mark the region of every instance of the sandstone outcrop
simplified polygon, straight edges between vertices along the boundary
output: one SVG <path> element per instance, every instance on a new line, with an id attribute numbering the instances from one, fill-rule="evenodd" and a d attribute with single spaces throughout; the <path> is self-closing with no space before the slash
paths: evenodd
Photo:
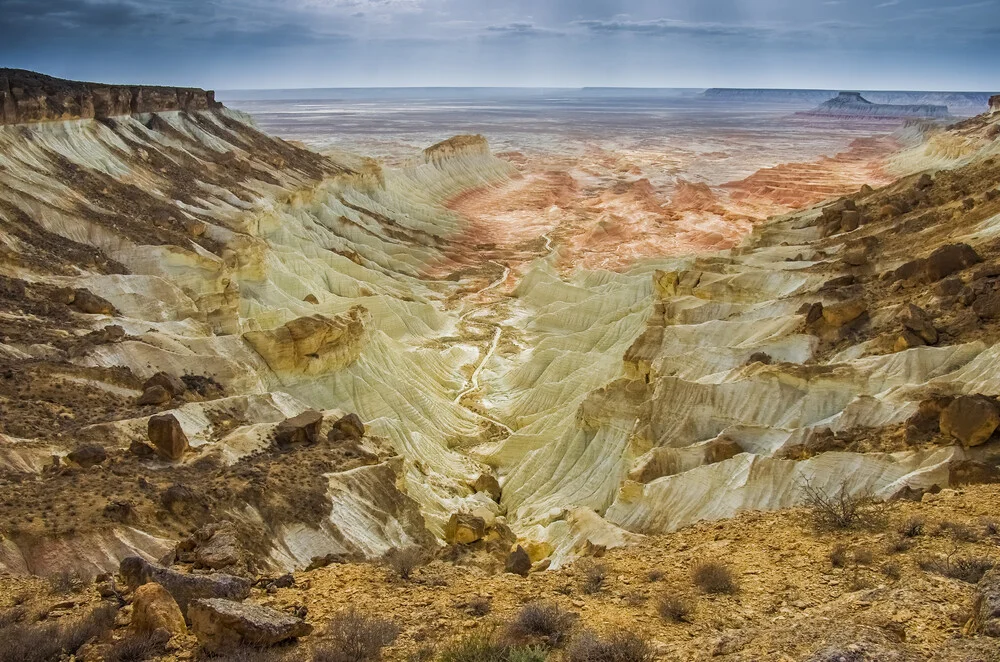
<path id="1" fill-rule="evenodd" d="M 63 80 L 28 71 L 13 69 L 0 69 L 0 124 L 10 124 L 81 119 L 100 119 L 127 115 L 179 110 L 192 112 L 218 108 L 222 105 L 215 101 L 214 92 L 191 88 L 177 88 L 142 86 L 114 86 Z"/>
<path id="2" fill-rule="evenodd" d="M 945 118 L 950 117 L 947 106 L 920 104 L 905 105 L 901 104 L 876 104 L 869 101 L 858 92 L 841 92 L 838 96 L 823 103 L 805 115 L 853 118 L 897 119 L 906 118 Z"/>
<path id="3" fill-rule="evenodd" d="M 320 427 L 324 419 L 320 412 L 313 410 L 308 410 L 283 421 L 275 429 L 274 436 L 277 446 L 284 448 L 297 444 L 315 444 L 319 437 Z"/>
<path id="4" fill-rule="evenodd" d="M 132 599 L 132 607 L 131 628 L 138 633 L 150 633 L 163 628 L 172 635 L 186 634 L 187 629 L 184 617 L 177 603 L 167 590 L 158 583 L 152 582 L 141 585 L 135 589 Z"/>
<path id="5" fill-rule="evenodd" d="M 454 513 L 450 518 L 445 529 L 445 541 L 451 544 L 457 544 L 468 545 L 485 538 L 487 528 L 485 520 L 481 517 L 464 513 Z"/>
<path id="6" fill-rule="evenodd" d="M 1000 569 L 994 569 L 984 575 L 978 583 L 972 609 L 972 616 L 966 628 L 973 633 L 980 633 L 990 637 L 1000 637 Z"/>
<path id="7" fill-rule="evenodd" d="M 227 653 L 243 646 L 270 647 L 285 641 L 311 634 L 312 627 L 299 618 L 262 606 L 222 599 L 200 599 L 190 603 L 189 612 L 192 630 L 204 650 L 213 653 Z"/>
<path id="8" fill-rule="evenodd" d="M 176 552 L 179 561 L 193 563 L 195 567 L 215 570 L 230 569 L 241 569 L 246 565 L 247 557 L 235 526 L 230 521 L 206 525 L 178 544 Z"/>
<path id="9" fill-rule="evenodd" d="M 365 325 L 370 315 L 364 307 L 356 306 L 345 314 L 332 317 L 317 315 L 299 318 L 271 331 L 248 332 L 243 337 L 276 373 L 290 375 L 317 375 L 334 372 L 351 364 L 358 358 L 364 345 L 366 335 Z"/>
<path id="10" fill-rule="evenodd" d="M 992 114 L 1000 113 L 1000 95 L 996 95 L 989 98 L 989 109 Z"/>

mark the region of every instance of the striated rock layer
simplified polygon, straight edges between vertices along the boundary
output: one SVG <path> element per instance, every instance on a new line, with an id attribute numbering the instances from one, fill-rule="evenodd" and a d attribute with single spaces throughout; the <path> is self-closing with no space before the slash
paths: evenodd
<path id="1" fill-rule="evenodd" d="M 188 111 L 201 111 L 222 107 L 215 99 L 215 92 L 193 88 L 177 88 L 129 85 L 119 86 L 77 82 L 54 78 L 28 71 L 13 69 L 0 69 L 0 124 L 13 124 L 78 119 L 101 119 L 119 116 L 179 110 Z"/>

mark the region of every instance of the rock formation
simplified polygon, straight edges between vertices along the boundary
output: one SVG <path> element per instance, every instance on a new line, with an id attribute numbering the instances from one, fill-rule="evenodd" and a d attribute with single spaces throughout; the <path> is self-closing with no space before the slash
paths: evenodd
<path id="1" fill-rule="evenodd" d="M 193 88 L 177 88 L 142 86 L 115 86 L 62 80 L 27 71 L 14 69 L 0 69 L 0 125 L 83 119 L 102 119 L 122 116 L 170 111 L 202 111 L 222 107 L 216 100 L 214 92 Z"/>
<path id="2" fill-rule="evenodd" d="M 851 118 L 890 119 L 910 118 L 944 118 L 949 117 L 948 107 L 937 105 L 920 105 L 878 104 L 870 102 L 857 92 L 842 92 L 836 97 L 824 102 L 806 115 Z"/>

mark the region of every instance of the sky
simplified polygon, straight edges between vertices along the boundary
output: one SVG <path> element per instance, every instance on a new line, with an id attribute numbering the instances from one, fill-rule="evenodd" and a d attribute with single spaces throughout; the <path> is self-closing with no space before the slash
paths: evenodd
<path id="1" fill-rule="evenodd" d="M 106 82 L 202 86 L 219 90 L 327 87 L 447 86 L 509 86 L 740 87 L 1000 91 L 1000 0 L 538 0 L 0 0 L 0 66 L 31 69 L 59 77 Z"/>

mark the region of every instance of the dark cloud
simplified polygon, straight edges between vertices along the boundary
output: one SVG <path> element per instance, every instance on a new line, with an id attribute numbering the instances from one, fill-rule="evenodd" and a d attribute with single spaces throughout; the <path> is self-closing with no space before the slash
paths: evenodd
<path id="1" fill-rule="evenodd" d="M 516 22 L 503 25 L 495 25 L 487 26 L 485 30 L 489 34 L 494 36 L 515 37 L 557 37 L 564 36 L 565 32 L 558 30 L 536 26 L 534 23 Z"/>

